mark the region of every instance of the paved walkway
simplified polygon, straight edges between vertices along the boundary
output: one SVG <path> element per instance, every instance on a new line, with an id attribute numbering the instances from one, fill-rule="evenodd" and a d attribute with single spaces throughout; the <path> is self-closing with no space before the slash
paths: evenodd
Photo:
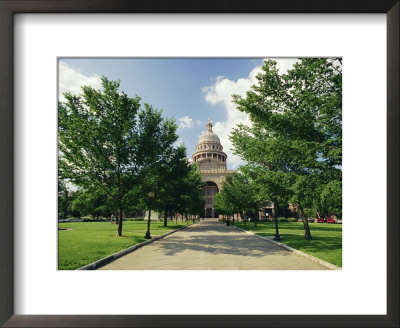
<path id="1" fill-rule="evenodd" d="M 262 239 L 221 223 L 216 220 L 208 219 L 156 241 L 118 259 L 103 267 L 99 270 L 217 270 L 233 270 L 237 269 L 248 270 L 326 270 L 327 268 L 309 259 L 288 251 Z"/>

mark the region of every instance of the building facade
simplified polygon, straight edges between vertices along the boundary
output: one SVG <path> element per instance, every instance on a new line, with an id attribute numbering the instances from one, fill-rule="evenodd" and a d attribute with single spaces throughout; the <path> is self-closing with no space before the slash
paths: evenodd
<path id="1" fill-rule="evenodd" d="M 205 201 L 204 217 L 209 218 L 214 217 L 218 217 L 218 213 L 215 212 L 214 205 L 214 199 L 216 194 L 221 190 L 224 180 L 235 172 L 235 170 L 227 170 L 226 162 L 227 156 L 223 149 L 219 138 L 212 130 L 212 123 L 209 119 L 206 125 L 206 129 L 199 138 L 195 151 L 192 156 L 192 161 L 197 164 L 204 182 L 206 182 L 206 185 L 203 189 L 203 194 Z"/>
<path id="2" fill-rule="evenodd" d="M 214 208 L 214 199 L 216 194 L 221 190 L 224 180 L 237 171 L 235 170 L 228 170 L 226 165 L 227 157 L 219 138 L 212 130 L 212 123 L 209 119 L 206 125 L 206 129 L 199 138 L 195 151 L 192 156 L 193 163 L 196 163 L 200 171 L 202 178 L 206 185 L 203 189 L 203 195 L 205 199 L 204 217 L 209 218 L 219 217 Z M 271 205 L 260 209 L 258 219 L 261 221 L 274 218 L 274 207 L 272 203 Z M 239 215 L 236 215 L 236 219 L 239 220 Z"/>

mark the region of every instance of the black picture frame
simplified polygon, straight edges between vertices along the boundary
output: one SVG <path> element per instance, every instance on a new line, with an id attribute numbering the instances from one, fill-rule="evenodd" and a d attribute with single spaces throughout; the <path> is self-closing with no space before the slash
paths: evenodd
<path id="1" fill-rule="evenodd" d="M 399 181 L 399 21 L 399 0 L 210 0 L 195 1 L 175 0 L 93 0 L 89 1 L 59 0 L 40 0 L 36 1 L 0 0 L 0 169 L 0 324 L 6 327 L 150 327 L 165 326 L 186 327 L 211 326 L 249 327 L 399 327 Z M 267 315 L 236 316 L 218 315 L 209 316 L 201 315 L 173 315 L 169 316 L 143 315 L 14 315 L 13 304 L 13 232 L 13 134 L 18 132 L 13 130 L 13 16 L 17 13 L 385 13 L 387 18 L 387 315 Z"/>

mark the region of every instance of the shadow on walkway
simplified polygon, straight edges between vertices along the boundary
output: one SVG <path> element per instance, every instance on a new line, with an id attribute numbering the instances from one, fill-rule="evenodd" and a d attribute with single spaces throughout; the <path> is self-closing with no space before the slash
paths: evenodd
<path id="1" fill-rule="evenodd" d="M 278 246 L 268 242 L 258 237 L 239 230 L 234 227 L 229 227 L 215 220 L 206 220 L 186 228 L 128 254 L 101 268 L 101 270 L 238 270 L 306 270 L 320 270 L 326 268 L 310 260 L 288 251 Z"/>
<path id="2" fill-rule="evenodd" d="M 215 221 L 202 221 L 201 223 L 192 226 L 177 233 L 157 242 L 157 248 L 163 252 L 167 256 L 174 256 L 187 250 L 212 254 L 229 254 L 238 256 L 253 257 L 262 257 L 267 253 L 271 254 L 276 253 L 280 255 L 290 255 L 288 251 L 262 240 L 255 236 L 243 232 L 234 228 Z"/>

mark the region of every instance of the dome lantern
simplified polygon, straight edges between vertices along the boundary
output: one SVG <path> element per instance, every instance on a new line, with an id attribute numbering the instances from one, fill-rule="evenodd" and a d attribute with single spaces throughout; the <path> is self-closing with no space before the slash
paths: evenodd
<path id="1" fill-rule="evenodd" d="M 206 126 L 207 127 L 207 131 L 213 132 L 212 131 L 212 123 L 210 119 L 208 119 L 208 122 Z"/>

